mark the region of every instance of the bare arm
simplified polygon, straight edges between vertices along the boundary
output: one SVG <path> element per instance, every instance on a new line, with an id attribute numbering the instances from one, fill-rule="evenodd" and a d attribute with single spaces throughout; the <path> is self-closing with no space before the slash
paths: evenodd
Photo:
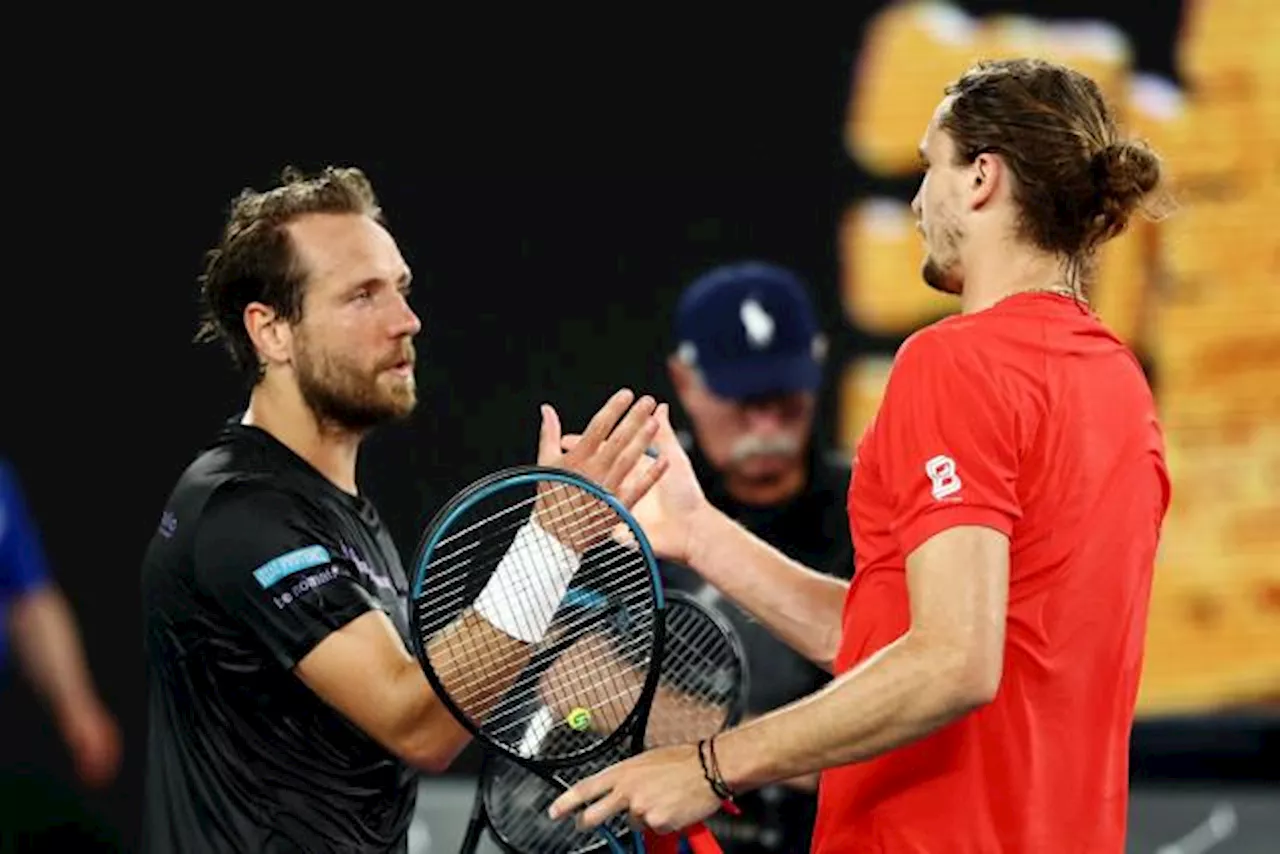
<path id="1" fill-rule="evenodd" d="M 665 403 L 658 411 L 658 425 L 653 444 L 662 460 L 667 460 L 667 470 L 648 493 L 634 505 L 633 512 L 658 556 L 686 565 L 766 626 L 774 635 L 820 667 L 830 670 L 838 647 L 842 613 L 849 582 L 827 576 L 795 562 L 726 516 L 709 503 L 697 481 L 690 461 L 671 426 Z M 566 448 L 575 448 L 581 438 L 570 435 L 562 439 Z"/>
<path id="2" fill-rule="evenodd" d="M 791 559 L 711 506 L 704 505 L 697 520 L 690 524 L 699 534 L 688 555 L 691 568 L 766 626 L 774 635 L 811 661 L 829 672 L 836 654 L 842 629 L 842 612 L 850 582 L 823 574 Z"/>
<path id="3" fill-rule="evenodd" d="M 294 669 L 299 678 L 319 696 L 406 763 L 434 773 L 446 769 L 470 740 L 470 734 L 451 714 L 430 687 L 416 658 L 408 652 L 385 613 L 371 610 L 320 642 Z M 474 699 L 472 707 L 478 713 L 490 704 L 508 687 L 528 660 L 527 645 L 508 637 L 468 610 L 436 640 L 437 650 L 445 643 L 460 641 L 459 634 L 468 634 L 463 648 L 485 648 L 504 664 L 501 672 L 484 671 L 485 696 Z M 475 664 L 436 652 L 431 657 L 445 684 L 458 686 L 457 695 L 468 696 L 464 675 Z"/>
<path id="4" fill-rule="evenodd" d="M 22 596 L 14 604 L 12 614 L 12 628 L 16 650 L 25 672 L 37 691 L 49 704 L 60 719 L 79 706 L 98 702 L 86 662 L 78 630 L 66 599 L 57 586 L 47 585 Z"/>
<path id="5" fill-rule="evenodd" d="M 731 787 L 749 788 L 843 764 L 865 760 L 918 739 L 990 701 L 996 694 L 1002 673 L 1008 578 L 1008 538 L 986 527 L 961 526 L 937 534 L 908 556 L 907 567 L 912 623 L 907 633 L 852 671 L 832 681 L 824 690 L 723 735 L 716 743 L 723 772 Z"/>
<path id="6" fill-rule="evenodd" d="M 979 526 L 959 526 L 935 535 L 908 556 L 907 567 L 912 623 L 900 638 L 817 693 L 719 735 L 713 743 L 721 774 L 732 791 L 742 792 L 844 764 L 862 761 L 919 739 L 993 699 L 1002 673 L 1008 573 L 1008 541 L 1004 534 Z M 577 818 L 579 827 L 590 828 L 621 811 L 663 834 L 713 814 L 720 802 L 704 781 L 696 751 L 687 745 L 648 751 L 580 781 L 551 805 L 550 816 L 556 820 L 590 804 Z"/>
<path id="7" fill-rule="evenodd" d="M 54 584 L 47 584 L 20 597 L 14 602 L 11 614 L 11 629 L 18 658 L 25 673 L 37 692 L 49 705 L 62 736 L 71 752 L 81 779 L 92 785 L 101 785 L 114 777 L 118 765 L 120 746 L 117 725 L 97 693 L 90 674 L 76 622 L 65 596 Z"/>
<path id="8" fill-rule="evenodd" d="M 620 727 L 639 700 L 647 674 L 623 659 L 610 641 L 596 634 L 586 634 L 559 656 L 540 681 L 542 700 L 557 719 L 563 719 L 575 708 L 581 707 L 591 711 L 590 723 L 593 730 L 609 733 Z M 730 709 L 683 690 L 661 677 L 654 693 L 645 731 L 645 743 L 651 747 L 692 742 L 719 732 L 727 722 Z"/>

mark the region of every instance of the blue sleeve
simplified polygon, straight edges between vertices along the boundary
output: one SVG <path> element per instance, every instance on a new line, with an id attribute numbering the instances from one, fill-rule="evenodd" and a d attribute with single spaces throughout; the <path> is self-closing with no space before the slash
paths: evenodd
<path id="1" fill-rule="evenodd" d="M 0 461 L 0 601 L 11 599 L 44 585 L 49 579 L 46 560 L 35 524 L 28 511 L 18 479 L 9 466 Z"/>

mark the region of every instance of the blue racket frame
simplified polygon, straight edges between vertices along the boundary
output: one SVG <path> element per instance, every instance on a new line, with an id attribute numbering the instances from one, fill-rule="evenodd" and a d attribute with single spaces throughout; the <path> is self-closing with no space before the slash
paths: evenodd
<path id="1" fill-rule="evenodd" d="M 555 768 L 572 767 L 605 751 L 625 738 L 644 737 L 635 724 L 642 716 L 647 718 L 659 681 L 665 634 L 666 598 L 658 562 L 640 524 L 615 496 L 589 478 L 564 469 L 535 465 L 522 465 L 499 470 L 475 481 L 456 494 L 432 519 L 419 541 L 414 558 L 410 606 L 411 639 L 419 665 L 436 695 L 450 712 L 486 750 L 495 751 L 565 789 L 571 785 L 554 773 Z M 430 664 L 422 637 L 419 606 L 436 546 L 450 530 L 455 520 L 474 505 L 505 489 L 553 481 L 578 488 L 605 503 L 631 529 L 650 574 L 650 588 L 654 596 L 654 639 L 650 655 L 653 663 L 646 674 L 640 699 L 613 733 L 598 744 L 581 753 L 549 761 L 536 762 L 504 748 L 487 737 L 454 702 Z M 618 838 L 603 825 L 597 829 L 614 854 L 628 854 Z M 633 854 L 644 854 L 647 850 L 641 830 L 632 828 Z"/>

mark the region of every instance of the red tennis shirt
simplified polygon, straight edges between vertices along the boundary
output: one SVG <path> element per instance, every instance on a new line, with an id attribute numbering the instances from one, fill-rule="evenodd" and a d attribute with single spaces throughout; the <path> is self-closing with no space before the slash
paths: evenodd
<path id="1" fill-rule="evenodd" d="M 901 636 L 911 624 L 905 568 L 906 556 L 935 534 L 956 525 L 986 525 L 1010 536 L 1011 554 L 1005 657 L 1001 683 L 994 701 L 909 746 L 823 773 L 813 851 L 821 854 L 926 852 L 952 854 L 1123 853 L 1127 815 L 1129 738 L 1141 668 L 1150 588 L 1160 529 L 1171 496 L 1162 439 L 1151 390 L 1133 354 L 1100 321 L 1070 298 L 1041 292 L 1015 295 L 982 312 L 950 317 L 915 333 L 898 351 L 878 413 L 858 445 L 848 504 L 858 567 L 844 609 L 843 638 L 834 669 L 843 673 Z"/>

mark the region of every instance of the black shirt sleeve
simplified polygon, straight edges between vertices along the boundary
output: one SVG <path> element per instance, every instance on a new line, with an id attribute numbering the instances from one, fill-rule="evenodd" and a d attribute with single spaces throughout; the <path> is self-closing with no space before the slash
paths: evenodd
<path id="1" fill-rule="evenodd" d="M 376 599 L 361 585 L 349 561 L 333 546 L 334 539 L 305 507 L 300 498 L 266 484 L 237 484 L 221 487 L 206 506 L 196 537 L 194 555 L 196 584 L 248 632 L 260 641 L 286 670 L 291 670 L 317 643 L 358 616 L 378 606 Z"/>

